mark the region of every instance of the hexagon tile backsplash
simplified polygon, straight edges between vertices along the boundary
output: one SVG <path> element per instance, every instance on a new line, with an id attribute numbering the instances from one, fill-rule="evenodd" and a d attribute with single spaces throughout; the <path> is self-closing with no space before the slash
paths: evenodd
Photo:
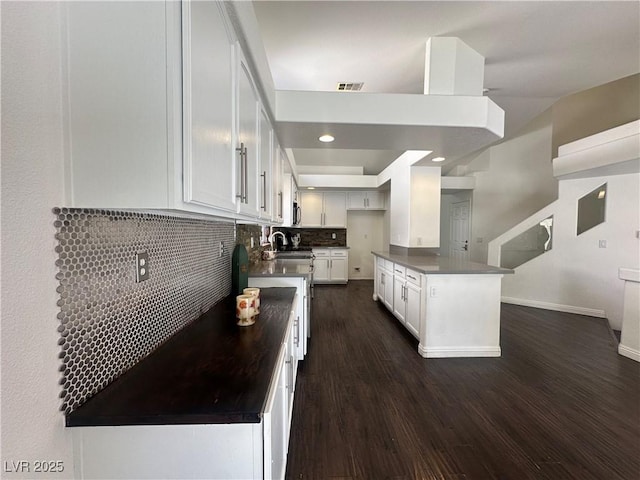
<path id="1" fill-rule="evenodd" d="M 55 208 L 57 266 L 60 346 L 62 398 L 61 410 L 68 414 L 135 364 L 175 333 L 229 294 L 231 290 L 231 253 L 235 244 L 234 223 L 183 218 L 159 214 L 92 209 Z M 147 251 L 149 280 L 136 283 L 136 253 Z M 224 254 L 219 256 L 219 242 L 224 244 Z"/>

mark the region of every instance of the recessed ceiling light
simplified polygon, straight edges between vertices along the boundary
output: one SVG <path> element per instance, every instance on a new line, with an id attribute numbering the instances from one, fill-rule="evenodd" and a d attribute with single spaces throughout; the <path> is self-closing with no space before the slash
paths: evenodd
<path id="1" fill-rule="evenodd" d="M 432 162 L 441 162 L 445 161 L 445 157 L 436 157 L 432 159 Z"/>
<path id="2" fill-rule="evenodd" d="M 324 143 L 329 143 L 334 141 L 335 139 L 332 135 L 326 134 L 319 137 L 319 141 L 320 141 Z"/>
<path id="3" fill-rule="evenodd" d="M 310 186 L 306 188 L 309 190 L 313 190 L 316 188 L 312 186 Z"/>

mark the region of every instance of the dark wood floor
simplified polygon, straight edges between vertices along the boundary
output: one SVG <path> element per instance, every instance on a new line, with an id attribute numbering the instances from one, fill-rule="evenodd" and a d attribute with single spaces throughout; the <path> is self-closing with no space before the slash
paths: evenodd
<path id="1" fill-rule="evenodd" d="M 298 377 L 287 469 L 287 479 L 524 479 L 640 480 L 640 364 L 616 354 L 616 345 L 604 320 L 511 305 L 502 304 L 501 358 L 469 359 L 424 359 L 417 354 L 417 341 L 406 332 L 388 311 L 371 299 L 373 284 L 369 281 L 352 281 L 346 286 L 322 286 L 315 288 L 314 314 L 309 352 Z"/>

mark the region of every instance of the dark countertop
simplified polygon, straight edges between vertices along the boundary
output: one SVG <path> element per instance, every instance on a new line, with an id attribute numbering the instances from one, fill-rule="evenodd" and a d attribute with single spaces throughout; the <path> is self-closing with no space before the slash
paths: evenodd
<path id="1" fill-rule="evenodd" d="M 468 261 L 434 255 L 410 255 L 392 254 L 388 251 L 371 251 L 373 255 L 384 258 L 393 262 L 426 274 L 513 274 L 514 270 Z"/>
<path id="2" fill-rule="evenodd" d="M 254 325 L 247 327 L 237 327 L 235 315 L 235 296 L 228 297 L 179 332 L 104 389 L 66 417 L 66 426 L 168 425 L 180 424 L 260 423 L 272 376 L 283 341 L 296 288 L 286 288 L 261 288 L 261 312 Z"/>

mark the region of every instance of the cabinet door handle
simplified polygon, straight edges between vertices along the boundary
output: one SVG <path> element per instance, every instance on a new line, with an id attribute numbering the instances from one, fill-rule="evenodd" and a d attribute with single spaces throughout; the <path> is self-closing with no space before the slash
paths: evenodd
<path id="1" fill-rule="evenodd" d="M 244 202 L 244 191 L 245 187 L 244 182 L 245 178 L 244 171 L 245 166 L 244 159 L 244 143 L 240 143 L 240 147 L 236 148 L 236 152 L 240 153 L 239 154 L 240 166 L 240 172 L 239 193 L 235 196 L 240 199 L 241 202 Z"/>
<path id="2" fill-rule="evenodd" d="M 287 371 L 286 388 L 287 390 L 291 390 L 292 378 L 292 366 L 293 360 L 291 356 L 290 356 L 288 360 L 284 361 L 287 366 Z"/>
<path id="3" fill-rule="evenodd" d="M 245 145 L 244 150 L 244 201 L 247 205 L 248 203 L 248 161 L 247 148 Z"/>
<path id="4" fill-rule="evenodd" d="M 261 209 L 265 211 L 266 211 L 266 197 L 267 197 L 266 193 L 267 187 L 266 175 L 266 171 L 264 171 L 261 175 L 263 185 L 262 194 L 262 202 Z"/>

